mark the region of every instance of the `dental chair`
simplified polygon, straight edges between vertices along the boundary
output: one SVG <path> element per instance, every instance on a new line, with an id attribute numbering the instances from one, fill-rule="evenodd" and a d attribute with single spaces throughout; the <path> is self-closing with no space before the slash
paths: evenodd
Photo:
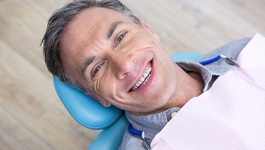
<path id="1" fill-rule="evenodd" d="M 128 123 L 123 110 L 121 110 L 113 106 L 109 107 L 104 107 L 99 103 L 91 97 L 85 94 L 81 91 L 61 81 L 58 77 L 54 77 L 54 85 L 57 93 L 62 102 L 68 111 L 75 120 L 80 124 L 87 128 L 94 130 L 102 130 L 90 146 L 88 150 L 114 150 L 118 149 L 122 141 L 124 131 L 127 129 Z M 194 61 L 200 58 L 202 54 L 190 52 L 186 52 L 173 55 L 171 58 L 174 61 L 182 61 L 180 60 Z"/>

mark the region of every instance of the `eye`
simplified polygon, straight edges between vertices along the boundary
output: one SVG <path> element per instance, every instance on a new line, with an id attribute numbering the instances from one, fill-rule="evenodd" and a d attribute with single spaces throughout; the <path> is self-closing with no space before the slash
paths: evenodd
<path id="1" fill-rule="evenodd" d="M 96 75 L 100 70 L 102 66 L 103 66 L 105 62 L 103 62 L 101 63 L 94 68 L 91 73 L 91 76 L 92 78 L 96 76 Z"/>
<path id="2" fill-rule="evenodd" d="M 121 42 L 127 33 L 127 31 L 118 36 L 118 38 L 117 38 L 115 43 L 115 47 Z"/>

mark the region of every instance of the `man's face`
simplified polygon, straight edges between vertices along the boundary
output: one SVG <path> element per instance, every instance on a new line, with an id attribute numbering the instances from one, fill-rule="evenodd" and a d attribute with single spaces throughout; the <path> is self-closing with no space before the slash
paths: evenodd
<path id="1" fill-rule="evenodd" d="M 62 49 L 60 55 L 63 64 L 78 82 L 88 89 L 87 92 L 100 101 L 103 105 L 108 106 L 111 104 L 135 114 L 145 113 L 161 109 L 167 105 L 169 100 L 173 97 L 176 90 L 177 81 L 175 68 L 177 67 L 170 59 L 169 55 L 161 48 L 157 35 L 150 30 L 145 24 L 139 25 L 135 23 L 129 18 L 113 10 L 102 8 L 90 8 L 80 12 L 67 27 L 62 40 Z"/>

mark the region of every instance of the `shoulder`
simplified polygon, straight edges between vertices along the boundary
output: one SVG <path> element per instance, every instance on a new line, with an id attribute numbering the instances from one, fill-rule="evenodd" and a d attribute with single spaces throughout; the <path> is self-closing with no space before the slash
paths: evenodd
<path id="1" fill-rule="evenodd" d="M 125 129 L 123 140 L 121 145 L 119 149 L 120 150 L 144 150 L 146 149 L 143 143 L 142 139 L 139 138 L 134 136 L 131 134 L 126 130 Z"/>
<path id="2" fill-rule="evenodd" d="M 248 44 L 251 39 L 252 38 L 243 38 L 236 40 L 219 47 L 208 53 L 203 56 L 199 61 L 206 60 L 210 58 L 216 57 L 217 55 L 222 54 L 235 60 L 236 60 L 239 54 L 244 47 Z"/>
<path id="3" fill-rule="evenodd" d="M 198 60 L 197 61 L 199 62 L 211 59 L 221 54 L 226 56 L 234 60 L 237 60 L 237 58 L 242 49 L 248 44 L 251 39 L 252 38 L 243 38 L 231 42 L 219 47 L 212 51 L 206 54 L 201 58 Z M 216 75 L 218 76 L 223 74 L 235 66 L 228 63 L 224 60 L 219 60 L 207 65 L 204 66 L 213 74 L 211 75 Z"/>

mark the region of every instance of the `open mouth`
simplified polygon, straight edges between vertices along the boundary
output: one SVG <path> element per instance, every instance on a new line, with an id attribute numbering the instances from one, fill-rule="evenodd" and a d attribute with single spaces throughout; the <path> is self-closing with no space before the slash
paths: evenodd
<path id="1" fill-rule="evenodd" d="M 152 68 L 151 65 L 148 65 L 145 70 L 142 76 L 141 77 L 137 83 L 136 81 L 136 83 L 130 90 L 130 91 L 134 91 L 141 87 L 142 86 L 146 84 L 149 79 L 151 75 Z"/>

